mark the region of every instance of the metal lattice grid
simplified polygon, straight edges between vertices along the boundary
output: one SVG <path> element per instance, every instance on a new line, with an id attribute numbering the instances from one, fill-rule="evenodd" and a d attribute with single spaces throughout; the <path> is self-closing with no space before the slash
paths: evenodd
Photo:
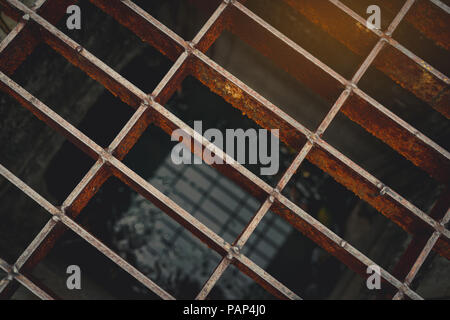
<path id="1" fill-rule="evenodd" d="M 151 94 L 144 93 L 52 25 L 64 14 L 66 7 L 77 1 L 39 0 L 31 9 L 17 0 L 1 0 L 0 4 L 6 13 L 19 22 L 0 45 L 0 86 L 45 123 L 65 136 L 97 162 L 59 208 L 55 207 L 1 165 L 0 174 L 53 215 L 46 225 L 13 265 L 0 259 L 0 268 L 9 274 L 0 282 L 0 292 L 6 295 L 13 289 L 13 278 L 42 299 L 52 299 L 50 295 L 23 275 L 33 268 L 49 251 L 63 231 L 61 224 L 69 228 L 163 299 L 173 299 L 173 297 L 90 234 L 74 220 L 103 183 L 112 175 L 118 178 L 157 206 L 224 258 L 196 298 L 204 300 L 229 265 L 233 264 L 277 297 L 288 299 L 300 298 L 240 252 L 269 209 L 281 216 L 323 248 L 362 276 L 366 276 L 366 267 L 376 264 L 280 193 L 306 158 L 329 174 L 416 238 L 403 262 L 407 275 L 401 281 L 382 268 L 381 275 L 385 282 L 397 290 L 396 298 L 422 299 L 409 286 L 430 252 L 434 250 L 448 259 L 450 255 L 448 222 L 450 214 L 446 200 L 429 216 L 324 141 L 322 135 L 340 111 L 440 182 L 448 183 L 450 160 L 449 153 L 357 87 L 358 83 L 369 67 L 377 61 L 391 58 L 394 64 L 377 63 L 375 66 L 448 118 L 449 79 L 396 41 L 392 35 L 403 19 L 409 19 L 408 13 L 419 15 L 424 8 L 436 11 L 436 20 L 445 19 L 449 9 L 439 1 L 407 0 L 385 32 L 365 29 L 365 19 L 337 0 L 324 1 L 324 5 L 332 8 L 337 16 L 347 22 L 347 32 L 338 31 L 326 25 L 330 19 L 318 19 L 318 23 L 354 51 L 362 53 L 370 42 L 360 41 L 362 32 L 369 38 L 376 38 L 376 44 L 352 78 L 348 80 L 327 66 L 248 9 L 241 2 L 230 0 L 220 1 L 192 0 L 201 7 L 216 10 L 191 42 L 187 42 L 129 0 L 90 0 L 97 6 L 175 62 L 170 70 Z M 224 165 L 213 165 L 217 170 L 264 202 L 239 237 L 232 243 L 227 242 L 126 166 L 121 161 L 150 123 L 156 124 L 169 134 L 176 129 L 182 129 L 198 144 L 214 153 L 216 146 L 197 136 L 193 130 L 163 107 L 187 75 L 192 75 L 262 127 L 268 129 L 280 129 L 280 139 L 299 153 L 274 189 L 227 155 L 223 155 Z M 137 111 L 107 149 L 102 148 L 9 78 L 40 41 L 44 42 Z M 339 97 L 315 132 L 310 131 L 221 67 L 204 54 L 226 27 L 327 100 Z M 306 1 L 300 6 L 297 1 L 285 0 L 292 8 L 312 17 L 319 14 L 316 1 Z M 416 20 L 417 27 L 435 41 L 448 45 L 434 25 L 423 26 Z M 428 74 L 429 81 L 416 87 L 417 74 Z"/>

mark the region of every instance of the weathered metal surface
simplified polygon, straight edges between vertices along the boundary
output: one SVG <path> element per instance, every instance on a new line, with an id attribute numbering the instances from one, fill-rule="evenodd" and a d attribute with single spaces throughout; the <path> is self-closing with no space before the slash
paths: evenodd
<path id="1" fill-rule="evenodd" d="M 450 13 L 448 9 L 449 7 L 441 1 L 417 0 L 405 19 L 409 23 L 419 30 L 422 34 L 431 39 L 438 45 L 449 51 L 450 49 L 450 35 L 445 31 L 450 29 L 450 22 L 448 16 Z M 385 5 L 390 6 L 391 5 L 389 1 Z"/>
<path id="2" fill-rule="evenodd" d="M 445 220 L 438 222 L 414 206 L 325 142 L 321 137 L 340 110 L 439 180 L 448 181 L 448 153 L 358 89 L 356 84 L 372 64 L 383 54 L 386 42 L 419 65 L 422 63 L 392 39 L 378 32 L 372 33 L 359 26 L 362 18 L 337 1 L 309 3 L 303 10 L 323 9 L 325 14 L 335 14 L 344 27 L 352 29 L 356 19 L 358 30 L 354 35 L 365 33 L 368 38 L 355 46 L 367 57 L 352 79 L 348 81 L 236 1 L 226 1 L 219 3 L 210 18 L 192 42 L 186 42 L 131 1 L 112 1 L 90 0 L 146 41 L 176 62 L 151 95 L 147 95 L 53 26 L 53 12 L 61 12 L 62 7 L 52 1 L 47 8 L 44 0 L 37 3 L 45 9 L 36 13 L 16 0 L 0 0 L 1 4 L 16 18 L 25 17 L 0 46 L 0 87 L 50 126 L 65 136 L 97 162 L 64 202 L 61 208 L 54 207 L 1 165 L 0 173 L 50 213 L 53 217 L 19 258 L 16 264 L 19 270 L 31 270 L 48 252 L 67 226 L 76 233 L 162 298 L 170 299 L 174 298 L 146 277 L 73 221 L 112 173 L 156 205 L 210 247 L 222 255 L 223 259 L 198 295 L 197 299 L 204 299 L 231 263 L 279 298 L 298 299 L 298 296 L 239 252 L 270 208 L 315 242 L 361 275 L 366 276 L 366 269 L 373 262 L 280 193 L 306 158 L 325 171 L 407 231 L 415 235 L 432 234 L 409 271 L 404 283 L 383 269 L 382 279 L 399 292 L 395 298 L 422 299 L 408 286 L 432 248 L 444 256 L 450 259 L 450 233 L 444 226 Z M 174 129 L 182 129 L 194 142 L 189 148 L 200 156 L 205 147 L 222 158 L 225 164 L 213 166 L 262 201 L 262 205 L 232 246 L 127 167 L 121 161 L 151 122 L 157 125 L 170 134 Z M 107 149 L 103 149 L 10 79 L 8 75 L 26 58 L 36 44 L 26 48 L 29 35 L 38 32 L 39 37 L 35 38 L 45 42 L 137 111 Z M 280 129 L 280 139 L 299 152 L 296 158 L 274 189 L 206 140 L 162 106 L 182 82 L 187 74 L 191 74 L 263 127 L 269 129 Z M 311 132 L 203 54 L 218 37 L 225 27 L 229 27 L 267 56 L 334 104 L 316 132 Z M 415 1 L 407 0 L 387 31 L 392 32 L 407 15 Z M 24 278 L 21 283 L 43 299 L 45 293 Z M 430 68 L 429 73 L 446 83 L 445 78 L 436 70 Z M 24 54 L 16 54 L 15 46 L 24 46 Z M 1 282 L 0 293 L 9 287 L 9 283 Z M 200 0 L 211 12 L 215 6 Z M 339 34 L 317 19 L 330 33 Z M 312 19 L 317 13 L 312 11 L 307 13 Z M 4 61 L 15 56 L 10 65 Z"/>
<path id="3" fill-rule="evenodd" d="M 185 41 L 161 23 L 154 18 L 144 10 L 140 8 L 131 1 L 125 0 L 91 0 L 91 2 L 114 17 L 118 21 L 129 28 L 133 28 L 136 34 L 144 41 L 150 44 L 164 54 L 168 56 L 171 60 L 175 60 L 184 50 L 183 44 Z"/>
<path id="4" fill-rule="evenodd" d="M 371 30 L 366 27 L 365 19 L 337 0 L 322 1 L 304 0 L 283 0 L 313 23 L 319 26 L 333 37 L 342 43 L 359 56 L 367 56 L 373 46 L 380 37 L 386 38 L 390 44 L 374 62 L 373 65 L 403 87 L 411 92 L 448 118 L 450 117 L 449 98 L 448 88 L 450 84 L 448 77 L 444 75 L 420 58 L 415 55 L 391 37 L 392 30 L 388 30 L 386 34 L 379 30 Z M 414 8 L 403 13 L 401 18 L 407 16 L 410 21 L 418 21 L 414 24 L 427 33 L 432 35 L 441 42 L 445 42 L 447 35 L 448 14 L 435 9 L 429 1 L 421 1 L 413 7 L 414 0 L 408 5 Z M 438 18 L 428 25 L 426 19 L 434 15 Z M 393 21 L 398 25 L 401 20 Z"/>
<path id="5" fill-rule="evenodd" d="M 390 146 L 399 153 L 416 165 L 428 173 L 435 179 L 443 183 L 448 183 L 450 175 L 450 153 L 419 131 L 404 121 L 389 110 L 359 89 L 355 89 L 352 95 L 344 105 L 341 110 L 347 117 L 362 126 L 369 132 Z"/>
<path id="6" fill-rule="evenodd" d="M 0 3 L 0 7 L 2 11 L 19 21 L 15 28 L 9 33 L 0 46 L 0 69 L 7 74 L 11 75 L 34 49 L 41 40 L 38 32 L 34 26 L 29 21 L 29 19 L 23 17 L 23 13 L 15 8 Z M 47 18 L 49 22 L 54 23 L 58 22 L 62 17 L 69 5 L 78 2 L 73 0 L 38 0 L 32 9 L 41 15 Z"/>

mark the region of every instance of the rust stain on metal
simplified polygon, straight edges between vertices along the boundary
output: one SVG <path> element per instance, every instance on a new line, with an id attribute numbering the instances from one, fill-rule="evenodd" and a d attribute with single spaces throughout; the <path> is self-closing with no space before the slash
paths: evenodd
<path id="1" fill-rule="evenodd" d="M 450 154 L 357 88 L 356 84 L 371 65 L 378 67 L 395 81 L 449 118 L 449 79 L 380 31 L 371 32 L 364 26 L 362 18 L 338 1 L 284 0 L 291 6 L 365 59 L 352 81 L 348 81 L 267 23 L 237 1 L 218 1 L 190 0 L 203 8 L 211 16 L 192 42 L 187 42 L 130 0 L 90 0 L 152 46 L 173 60 L 174 64 L 151 95 L 144 93 L 97 58 L 53 26 L 62 15 L 67 5 L 76 1 L 41 0 L 33 11 L 17 0 L 0 0 L 3 9 L 15 19 L 26 16 L 0 45 L 0 87 L 52 128 L 69 138 L 74 144 L 97 162 L 58 209 L 1 165 L 0 174 L 49 212 L 53 217 L 16 262 L 16 279 L 40 298 L 52 298 L 41 285 L 33 283 L 19 272 L 30 272 L 48 253 L 68 227 L 148 288 L 164 299 L 174 298 L 73 221 L 112 174 L 153 203 L 224 258 L 198 295 L 198 299 L 204 299 L 231 263 L 277 297 L 284 299 L 300 299 L 297 295 L 242 254 L 241 249 L 268 211 L 272 210 L 361 276 L 367 277 L 366 270 L 373 262 L 280 193 L 306 158 L 417 238 L 414 258 L 408 258 L 404 283 L 383 269 L 381 278 L 397 293 L 396 298 L 422 299 L 408 287 L 432 249 L 450 260 L 450 236 L 437 216 L 428 216 L 395 192 L 326 143 L 321 137 L 336 115 L 340 111 L 439 181 L 448 184 Z M 196 137 L 192 129 L 163 107 L 188 74 L 195 76 L 206 86 L 263 128 L 280 130 L 279 138 L 299 154 L 274 189 L 228 156 L 223 154 L 224 165 L 213 166 L 264 203 L 233 245 L 228 243 L 121 162 L 150 124 L 154 123 L 169 134 L 176 129 L 181 129 L 188 134 L 193 142 L 189 147 L 195 152 L 194 144 L 200 145 L 202 150 L 212 147 Z M 126 103 L 137 110 L 107 149 L 100 147 L 8 77 L 26 58 L 42 40 Z M 229 29 L 317 93 L 334 104 L 317 131 L 313 133 L 203 54 L 225 29 Z M 407 0 L 388 29 L 392 33 L 403 20 L 417 19 L 416 27 L 443 47 L 449 44 L 442 13 L 427 1 L 419 0 L 416 6 Z M 11 283 L 1 282 L 0 295 L 11 296 L 15 288 Z M 12 267 L 0 259 L 0 266 L 9 272 Z M 430 21 L 426 27 L 422 21 Z M 381 36 L 388 44 L 381 42 Z"/>

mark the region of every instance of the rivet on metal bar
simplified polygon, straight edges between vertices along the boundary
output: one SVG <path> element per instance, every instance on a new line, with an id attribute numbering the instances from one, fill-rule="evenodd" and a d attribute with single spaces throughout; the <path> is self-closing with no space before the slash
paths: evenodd
<path id="1" fill-rule="evenodd" d="M 187 45 L 185 49 L 188 54 L 191 55 L 196 49 L 194 43 L 190 41 L 187 41 L 186 43 Z"/>
<path id="2" fill-rule="evenodd" d="M 386 195 L 389 191 L 389 188 L 385 186 L 383 186 L 380 191 L 380 195 L 382 196 Z"/>
<path id="3" fill-rule="evenodd" d="M 76 52 L 79 53 L 81 53 L 83 51 L 83 47 L 79 46 L 76 47 Z"/>
<path id="4" fill-rule="evenodd" d="M 346 86 L 346 90 L 345 91 L 349 93 L 350 93 L 354 90 L 358 88 L 356 84 L 356 83 L 349 81 L 348 82 Z"/>
<path id="5" fill-rule="evenodd" d="M 271 193 L 269 198 L 269 202 L 272 203 L 274 203 L 276 196 L 279 195 L 280 191 L 279 192 L 278 188 L 275 188 Z"/>
<path id="6" fill-rule="evenodd" d="M 319 138 L 319 136 L 315 133 L 311 133 L 313 134 L 307 134 L 307 136 L 306 136 L 309 142 L 313 145 L 316 143 Z"/>
<path id="7" fill-rule="evenodd" d="M 29 21 L 30 19 L 30 15 L 28 14 L 24 14 L 26 15 L 23 15 L 22 19 L 25 21 Z"/>
<path id="8" fill-rule="evenodd" d="M 348 243 L 344 240 L 341 240 L 339 245 L 343 248 L 345 248 L 347 244 Z"/>

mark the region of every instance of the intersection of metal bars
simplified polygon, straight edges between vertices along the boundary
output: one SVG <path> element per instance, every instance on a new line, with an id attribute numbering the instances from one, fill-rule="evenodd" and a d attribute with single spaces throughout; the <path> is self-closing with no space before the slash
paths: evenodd
<path id="1" fill-rule="evenodd" d="M 151 94 L 144 93 L 54 26 L 65 13 L 67 6 L 77 2 L 70 0 L 38 0 L 31 9 L 17 0 L 0 0 L 3 11 L 19 22 L 0 45 L 0 87 L 48 125 L 62 134 L 97 161 L 60 207 L 55 207 L 0 164 L 0 174 L 26 194 L 53 216 L 12 266 L 0 258 L 0 268 L 9 274 L 0 283 L 0 295 L 10 297 L 15 291 L 14 279 L 42 299 L 54 298 L 25 276 L 51 249 L 67 227 L 72 230 L 161 298 L 166 299 L 174 298 L 80 226 L 74 220 L 107 179 L 113 175 L 151 201 L 224 258 L 198 294 L 197 299 L 205 299 L 230 264 L 234 265 L 278 298 L 301 299 L 297 295 L 242 254 L 241 250 L 269 209 L 278 214 L 331 254 L 365 278 L 368 266 L 376 264 L 280 193 L 306 158 L 319 167 L 412 235 L 414 239 L 402 262 L 404 277 L 381 270 L 382 281 L 397 292 L 393 299 L 422 299 L 409 286 L 432 249 L 449 260 L 450 256 L 450 233 L 445 226 L 450 218 L 447 198 L 442 198 L 438 207 L 429 216 L 338 151 L 321 138 L 338 112 L 342 112 L 443 184 L 449 183 L 450 154 L 431 140 L 358 88 L 357 84 L 369 67 L 373 65 L 425 101 L 445 116 L 449 118 L 449 79 L 392 38 L 393 33 L 403 19 L 408 19 L 408 13 L 420 14 L 418 7 L 436 11 L 436 19 L 449 14 L 447 7 L 439 1 L 407 0 L 386 31 L 365 29 L 365 20 L 338 0 L 322 1 L 320 5 L 331 6 L 348 32 L 341 34 L 334 28 L 329 28 L 330 19 L 323 18 L 314 21 L 357 53 L 363 54 L 369 43 L 363 39 L 376 37 L 376 44 L 350 81 L 346 79 L 278 31 L 237 1 L 190 0 L 201 8 L 214 13 L 191 42 L 185 41 L 130 0 L 89 0 L 175 62 L 169 71 Z M 207 148 L 223 159 L 225 164 L 213 166 L 264 203 L 234 243 L 228 243 L 121 162 L 151 122 L 169 133 L 176 129 L 183 129 L 201 149 L 189 145 L 193 152 Z M 163 107 L 187 75 L 192 75 L 265 129 L 280 129 L 280 139 L 299 153 L 275 188 L 271 187 L 202 137 Z M 42 40 L 137 111 L 107 149 L 102 148 L 16 83 L 9 77 Z M 310 131 L 217 64 L 204 54 L 225 29 L 229 29 L 306 85 L 334 104 L 315 132 Z M 294 9 L 308 16 L 320 15 L 316 0 L 283 0 Z M 418 29 L 447 49 L 449 44 L 433 25 L 424 27 L 419 25 Z M 392 60 L 392 66 L 375 60 L 379 56 Z M 427 82 L 418 80 L 418 74 L 428 73 Z M 360 32 L 364 33 L 364 38 L 357 38 Z"/>

